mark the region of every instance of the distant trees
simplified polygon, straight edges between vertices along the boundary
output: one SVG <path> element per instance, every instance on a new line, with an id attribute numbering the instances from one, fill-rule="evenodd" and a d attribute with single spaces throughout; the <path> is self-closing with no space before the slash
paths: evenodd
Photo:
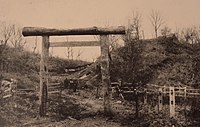
<path id="1" fill-rule="evenodd" d="M 66 46 L 66 49 L 65 54 L 68 60 L 71 58 L 73 61 L 73 48 L 68 46 L 67 48 Z M 68 37 L 66 37 L 66 42 L 68 42 Z"/>
<path id="2" fill-rule="evenodd" d="M 166 37 L 167 35 L 171 34 L 171 29 L 168 27 L 167 26 L 163 27 L 160 31 L 161 31 L 161 35 Z"/>
<path id="3" fill-rule="evenodd" d="M 150 20 L 154 30 L 155 37 L 156 37 L 157 39 L 158 35 L 159 30 L 164 23 L 164 21 L 159 12 L 154 10 L 153 9 L 150 15 Z"/>
<path id="4" fill-rule="evenodd" d="M 142 24 L 141 25 L 142 19 L 142 15 L 138 12 L 133 12 L 133 14 L 131 18 L 129 19 L 128 20 L 128 24 L 127 33 L 124 39 L 125 41 L 129 41 L 133 39 L 134 40 L 138 40 L 142 38 L 142 33 L 143 31 L 141 30 Z"/>
<path id="5" fill-rule="evenodd" d="M 82 52 L 83 51 L 79 50 L 78 51 L 76 59 L 79 60 L 80 60 Z"/>
<path id="6" fill-rule="evenodd" d="M 18 26 L 15 25 L 13 25 L 11 26 L 12 30 L 11 28 L 12 32 L 12 36 L 10 41 L 12 46 L 16 49 L 23 49 L 25 44 L 26 44 L 26 41 L 23 40 L 22 32 L 22 28 L 21 30 Z"/>
<path id="7" fill-rule="evenodd" d="M 33 48 L 33 53 L 36 53 L 36 49 L 38 44 L 37 41 L 37 37 L 36 35 L 34 44 L 32 48 Z"/>
<path id="8" fill-rule="evenodd" d="M 190 27 L 182 29 L 179 33 L 178 32 L 179 38 L 182 42 L 183 41 L 193 44 L 198 43 L 200 43 L 200 27 L 192 26 L 194 27 Z"/>
<path id="9" fill-rule="evenodd" d="M 66 47 L 66 51 L 65 54 L 67 58 L 68 59 L 72 59 L 73 61 L 73 48 L 71 47 Z"/>
<path id="10" fill-rule="evenodd" d="M 4 53 L 7 48 L 6 48 L 12 37 L 13 31 L 13 29 L 11 25 L 7 25 L 6 23 L 1 23 L 0 34 L 0 41 L 1 39 L 0 44 L 0 65 L 2 70 L 6 68 L 7 68 L 6 70 L 8 71 L 8 64 L 7 60 L 9 59 L 8 57 L 4 55 Z"/>
<path id="11" fill-rule="evenodd" d="M 0 56 L 1 56 L 3 52 L 5 49 L 5 48 L 10 40 L 12 36 L 12 31 L 13 33 L 12 28 L 13 27 L 4 23 L 1 23 L 0 34 L 0 41 L 1 39 L 0 44 Z"/>
<path id="12" fill-rule="evenodd" d="M 14 48 L 14 49 L 16 49 L 11 51 L 23 50 L 24 46 L 26 43 L 23 39 L 21 32 L 20 26 L 19 28 L 17 25 L 13 24 L 8 24 L 4 22 L 1 22 L 0 25 L 0 63 L 1 69 L 8 68 L 9 64 L 12 64 L 13 60 L 10 57 L 9 53 L 7 52 L 5 52 L 9 49 L 6 47 L 10 46 Z"/>
<path id="13" fill-rule="evenodd" d="M 23 48 L 26 43 L 23 39 L 22 34 L 21 28 L 14 24 L 8 24 L 4 22 L 2 24 L 1 22 L 0 33 L 0 37 L 1 43 L 0 43 L 2 50 L 6 45 L 10 44 L 9 45 L 16 49 L 23 49 Z"/>

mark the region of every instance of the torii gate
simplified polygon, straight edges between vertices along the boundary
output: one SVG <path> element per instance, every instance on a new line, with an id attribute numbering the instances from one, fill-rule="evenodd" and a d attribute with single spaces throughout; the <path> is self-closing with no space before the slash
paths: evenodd
<path id="1" fill-rule="evenodd" d="M 103 87 L 104 93 L 103 98 L 104 96 L 104 103 L 103 101 L 104 107 L 104 113 L 108 115 L 111 111 L 110 100 L 110 88 L 111 90 L 110 82 L 109 61 L 108 53 L 109 51 L 109 35 L 112 34 L 125 34 L 125 28 L 124 26 L 121 26 L 117 27 L 103 28 L 93 27 L 89 28 L 69 29 L 51 29 L 36 27 L 24 27 L 22 32 L 23 36 L 42 36 L 42 49 L 41 53 L 40 70 L 40 88 L 39 101 L 40 103 L 39 114 L 42 118 L 46 115 L 47 103 L 48 89 L 47 91 L 48 81 L 48 65 L 47 65 L 49 54 L 49 47 L 57 47 L 78 46 L 101 46 L 101 70 Z M 100 35 L 100 42 L 96 41 L 68 42 L 49 42 L 49 37 L 52 36 L 65 36 L 68 35 Z"/>

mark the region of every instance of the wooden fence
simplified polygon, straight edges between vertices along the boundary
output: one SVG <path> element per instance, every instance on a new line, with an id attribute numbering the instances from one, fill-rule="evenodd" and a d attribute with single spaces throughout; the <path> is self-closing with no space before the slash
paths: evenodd
<path id="1" fill-rule="evenodd" d="M 1 89 L 1 98 L 4 99 L 9 98 L 15 94 L 16 92 L 17 87 L 17 83 L 16 80 L 12 79 L 3 79 L 1 82 L 0 91 Z"/>
<path id="2" fill-rule="evenodd" d="M 62 91 L 62 87 L 61 83 L 49 83 L 48 90 L 48 94 L 52 95 L 50 94 L 56 94 L 60 95 Z"/>
<path id="3" fill-rule="evenodd" d="M 165 86 L 160 86 L 151 84 L 141 90 L 142 89 L 137 89 L 134 87 L 133 87 L 132 83 L 124 83 L 118 82 L 114 82 L 110 84 L 115 86 L 114 87 L 117 89 L 121 98 L 124 99 L 124 94 L 130 94 L 131 96 L 135 96 L 136 106 L 136 116 L 137 116 L 139 111 L 137 111 L 139 106 L 138 105 L 138 95 L 141 94 L 143 95 L 144 104 L 147 104 L 148 95 L 150 94 L 156 96 L 157 96 L 157 103 L 158 111 L 162 111 L 163 109 L 163 100 L 164 96 L 170 97 L 169 98 L 169 111 L 170 117 L 175 117 L 175 111 L 176 101 L 176 97 L 183 97 L 185 101 L 186 99 L 187 98 L 200 97 L 200 89 L 195 89 L 184 87 Z"/>
<path id="4" fill-rule="evenodd" d="M 32 96 L 39 97 L 39 89 L 38 91 L 37 87 L 34 89 L 22 89 L 17 87 L 18 85 L 17 81 L 12 79 L 3 79 L 0 83 L 0 100 L 4 102 L 5 101 L 8 99 L 12 99 L 8 101 L 14 102 L 15 99 L 14 98 L 18 96 L 22 96 L 21 97 L 25 95 L 26 97 L 28 96 Z M 62 91 L 62 87 L 63 87 L 61 83 L 49 83 L 49 86 L 47 87 L 49 92 L 48 93 L 48 94 L 53 96 L 54 95 L 58 96 L 58 100 L 61 96 Z"/>

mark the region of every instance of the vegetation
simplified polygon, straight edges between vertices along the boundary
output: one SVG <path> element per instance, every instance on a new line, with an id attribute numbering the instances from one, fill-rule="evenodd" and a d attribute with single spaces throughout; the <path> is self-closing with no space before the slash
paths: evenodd
<path id="1" fill-rule="evenodd" d="M 129 22 L 126 35 L 123 38 L 125 45 L 121 47 L 114 42 L 120 40 L 112 35 L 110 39 L 111 43 L 109 55 L 110 60 L 110 75 L 111 81 L 116 81 L 121 80 L 127 82 L 131 82 L 134 87 L 144 88 L 148 84 L 172 86 L 185 86 L 200 89 L 200 27 L 193 27 L 180 29 L 171 34 L 172 29 L 165 25 L 163 17 L 157 11 L 153 10 L 150 16 L 150 20 L 153 28 L 153 33 L 156 38 L 152 39 L 144 39 L 144 32 L 142 29 L 142 16 L 139 12 L 134 13 L 132 18 Z M 102 93 L 100 86 L 102 86 L 100 72 L 99 60 L 83 71 L 71 75 L 70 78 L 80 78 L 81 73 L 88 76 L 87 77 L 78 88 L 81 89 L 76 93 L 70 93 L 70 91 L 64 90 L 64 96 L 58 97 L 49 97 L 49 114 L 50 120 L 37 121 L 38 105 L 38 98 L 35 96 L 22 96 L 16 97 L 14 101 L 9 100 L 3 102 L 0 108 L 1 117 L 0 118 L 0 123 L 6 119 L 6 124 L 10 125 L 13 124 L 12 120 L 17 124 L 20 120 L 19 126 L 26 126 L 33 125 L 38 126 L 39 123 L 42 126 L 63 126 L 62 122 L 69 124 L 73 119 L 75 124 L 79 124 L 77 120 L 93 121 L 97 122 L 98 126 L 102 126 L 100 122 L 110 121 L 104 125 L 108 124 L 111 126 L 132 126 L 136 125 L 141 126 L 170 126 L 173 122 L 179 126 L 194 126 L 199 125 L 200 121 L 198 117 L 200 114 L 200 103 L 197 97 L 189 100 L 186 102 L 190 107 L 183 116 L 182 109 L 178 114 L 181 118 L 171 119 L 168 117 L 166 112 L 159 114 L 153 108 L 143 104 L 141 98 L 139 98 L 140 112 L 139 119 L 134 117 L 135 108 L 134 97 L 130 100 L 122 104 L 119 104 L 119 100 L 113 100 L 113 112 L 113 116 L 109 120 L 102 115 L 102 101 L 95 98 L 96 96 L 101 97 Z M 23 50 L 26 43 L 23 39 L 20 28 L 15 25 L 2 24 L 1 32 L 0 51 L 0 79 L 5 78 L 16 78 L 19 82 L 18 88 L 22 88 L 35 89 L 39 84 L 39 73 L 40 55 Z M 48 65 L 49 72 L 52 77 L 50 81 L 59 77 L 58 75 L 65 73 L 65 68 L 71 68 L 87 64 L 88 62 L 77 60 L 68 60 L 50 56 L 49 58 Z M 24 125 L 23 121 L 25 116 L 27 116 L 26 122 L 35 118 L 36 123 L 27 123 Z M 68 47 L 66 57 L 71 58 L 73 54 L 72 50 Z M 8 111 L 10 113 L 8 117 L 4 117 Z M 156 99 L 152 97 L 152 102 L 155 103 Z M 183 122 L 181 124 L 181 119 L 185 115 Z M 63 83 L 63 79 L 59 79 L 59 82 Z M 178 106 L 179 110 L 183 108 L 183 106 Z M 95 92 L 96 88 L 98 88 L 99 93 Z M 26 103 L 22 103 L 24 99 Z M 151 112 L 147 112 L 150 108 Z M 22 119 L 17 117 L 23 117 Z M 80 58 L 80 53 L 78 55 Z M 28 113 L 23 113 L 28 111 Z M 87 125 L 87 123 L 82 124 Z M 95 124 L 91 126 L 96 126 Z"/>

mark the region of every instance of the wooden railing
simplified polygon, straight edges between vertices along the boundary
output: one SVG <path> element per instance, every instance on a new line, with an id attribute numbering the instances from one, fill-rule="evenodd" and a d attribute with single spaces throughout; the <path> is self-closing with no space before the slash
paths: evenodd
<path id="1" fill-rule="evenodd" d="M 175 117 L 175 109 L 176 97 L 182 97 L 185 99 L 187 98 L 200 97 L 200 89 L 196 89 L 184 87 L 165 86 L 161 86 L 152 84 L 148 85 L 148 87 L 138 90 L 140 89 L 135 88 L 133 84 L 129 83 L 128 83 L 115 82 L 110 84 L 113 85 L 118 89 L 120 89 L 117 91 L 120 91 L 120 95 L 124 100 L 124 95 L 122 94 L 131 94 L 137 98 L 138 94 L 141 93 L 143 94 L 144 101 L 145 105 L 147 103 L 148 95 L 150 94 L 154 94 L 158 99 L 157 98 L 158 105 L 157 103 L 158 109 L 158 111 L 162 111 L 163 105 L 163 98 L 164 96 L 168 96 L 169 98 L 169 110 L 170 117 Z M 135 106 L 138 107 L 138 106 L 139 105 Z"/>

